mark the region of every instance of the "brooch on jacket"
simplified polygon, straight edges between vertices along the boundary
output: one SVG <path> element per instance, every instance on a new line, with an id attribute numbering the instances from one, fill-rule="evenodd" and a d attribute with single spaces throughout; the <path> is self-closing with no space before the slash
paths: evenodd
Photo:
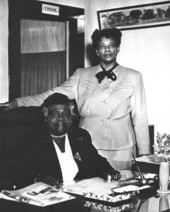
<path id="1" fill-rule="evenodd" d="M 74 156 L 74 159 L 80 162 L 81 161 L 82 161 L 80 156 L 78 152 L 76 152 Z"/>

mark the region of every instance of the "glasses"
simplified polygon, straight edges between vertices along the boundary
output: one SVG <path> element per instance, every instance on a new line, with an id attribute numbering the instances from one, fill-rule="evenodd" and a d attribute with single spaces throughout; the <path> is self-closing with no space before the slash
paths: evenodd
<path id="1" fill-rule="evenodd" d="M 99 44 L 98 47 L 99 50 L 107 50 L 105 49 L 113 50 L 117 48 L 117 44 L 116 46 L 114 43 L 110 43 L 107 45 L 103 44 Z"/>

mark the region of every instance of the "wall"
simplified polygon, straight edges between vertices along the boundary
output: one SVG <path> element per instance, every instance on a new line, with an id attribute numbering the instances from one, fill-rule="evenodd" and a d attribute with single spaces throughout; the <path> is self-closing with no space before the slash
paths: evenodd
<path id="1" fill-rule="evenodd" d="M 169 96 L 170 90 L 170 48 L 170 38 L 169 40 L 170 32 L 170 25 L 165 27 L 161 27 L 137 30 L 132 30 L 122 31 L 123 35 L 122 39 L 122 43 L 119 54 L 118 58 L 118 62 L 123 65 L 129 67 L 133 68 L 141 72 L 143 76 L 145 87 L 147 100 L 147 104 L 149 123 L 150 124 L 155 126 L 155 133 L 159 132 L 162 133 L 170 133 L 170 100 Z M 88 25 L 86 28 L 86 44 L 91 42 L 90 36 L 95 28 L 98 28 L 98 24 L 97 15 L 96 11 L 101 10 L 144 4 L 152 3 L 157 2 L 163 2 L 163 0 L 107 0 L 95 0 L 89 2 L 86 18 Z M 90 65 L 88 60 L 86 60 L 86 66 Z"/>
<path id="2" fill-rule="evenodd" d="M 82 0 L 36 0 L 39 1 L 46 2 L 58 4 L 66 5 L 75 7 L 84 8 L 85 8 L 85 6 L 87 2 L 88 1 Z"/>
<path id="3" fill-rule="evenodd" d="M 3 102 L 7 100 L 8 98 L 8 89 L 9 85 L 8 78 L 8 25 L 7 27 L 8 19 L 7 0 L 1 0 L 0 3 L 0 102 Z"/>

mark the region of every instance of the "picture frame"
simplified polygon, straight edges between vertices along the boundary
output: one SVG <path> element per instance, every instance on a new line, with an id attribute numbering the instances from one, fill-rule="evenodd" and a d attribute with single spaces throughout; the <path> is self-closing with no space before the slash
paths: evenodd
<path id="1" fill-rule="evenodd" d="M 100 31 L 102 29 L 112 28 L 115 27 L 120 29 L 121 30 L 126 30 L 143 28 L 154 27 L 170 25 L 170 1 L 165 1 L 163 2 L 159 2 L 155 3 L 147 4 L 118 8 L 103 10 L 97 11 L 97 14 L 99 26 Z"/>

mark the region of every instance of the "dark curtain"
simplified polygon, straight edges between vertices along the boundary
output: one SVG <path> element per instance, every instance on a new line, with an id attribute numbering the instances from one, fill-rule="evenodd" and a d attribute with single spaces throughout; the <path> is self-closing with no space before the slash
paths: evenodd
<path id="1" fill-rule="evenodd" d="M 66 80 L 66 51 L 59 51 L 57 52 L 38 53 L 22 54 L 21 57 L 21 71 L 22 69 L 21 76 L 21 96 L 33 95 L 39 93 L 46 91 L 61 84 L 62 82 Z"/>
<path id="2" fill-rule="evenodd" d="M 21 22 L 21 96 L 34 95 L 48 90 L 59 85 L 66 80 L 66 45 L 67 47 L 66 40 L 66 22 L 49 21 L 31 20 L 22 19 Z"/>

